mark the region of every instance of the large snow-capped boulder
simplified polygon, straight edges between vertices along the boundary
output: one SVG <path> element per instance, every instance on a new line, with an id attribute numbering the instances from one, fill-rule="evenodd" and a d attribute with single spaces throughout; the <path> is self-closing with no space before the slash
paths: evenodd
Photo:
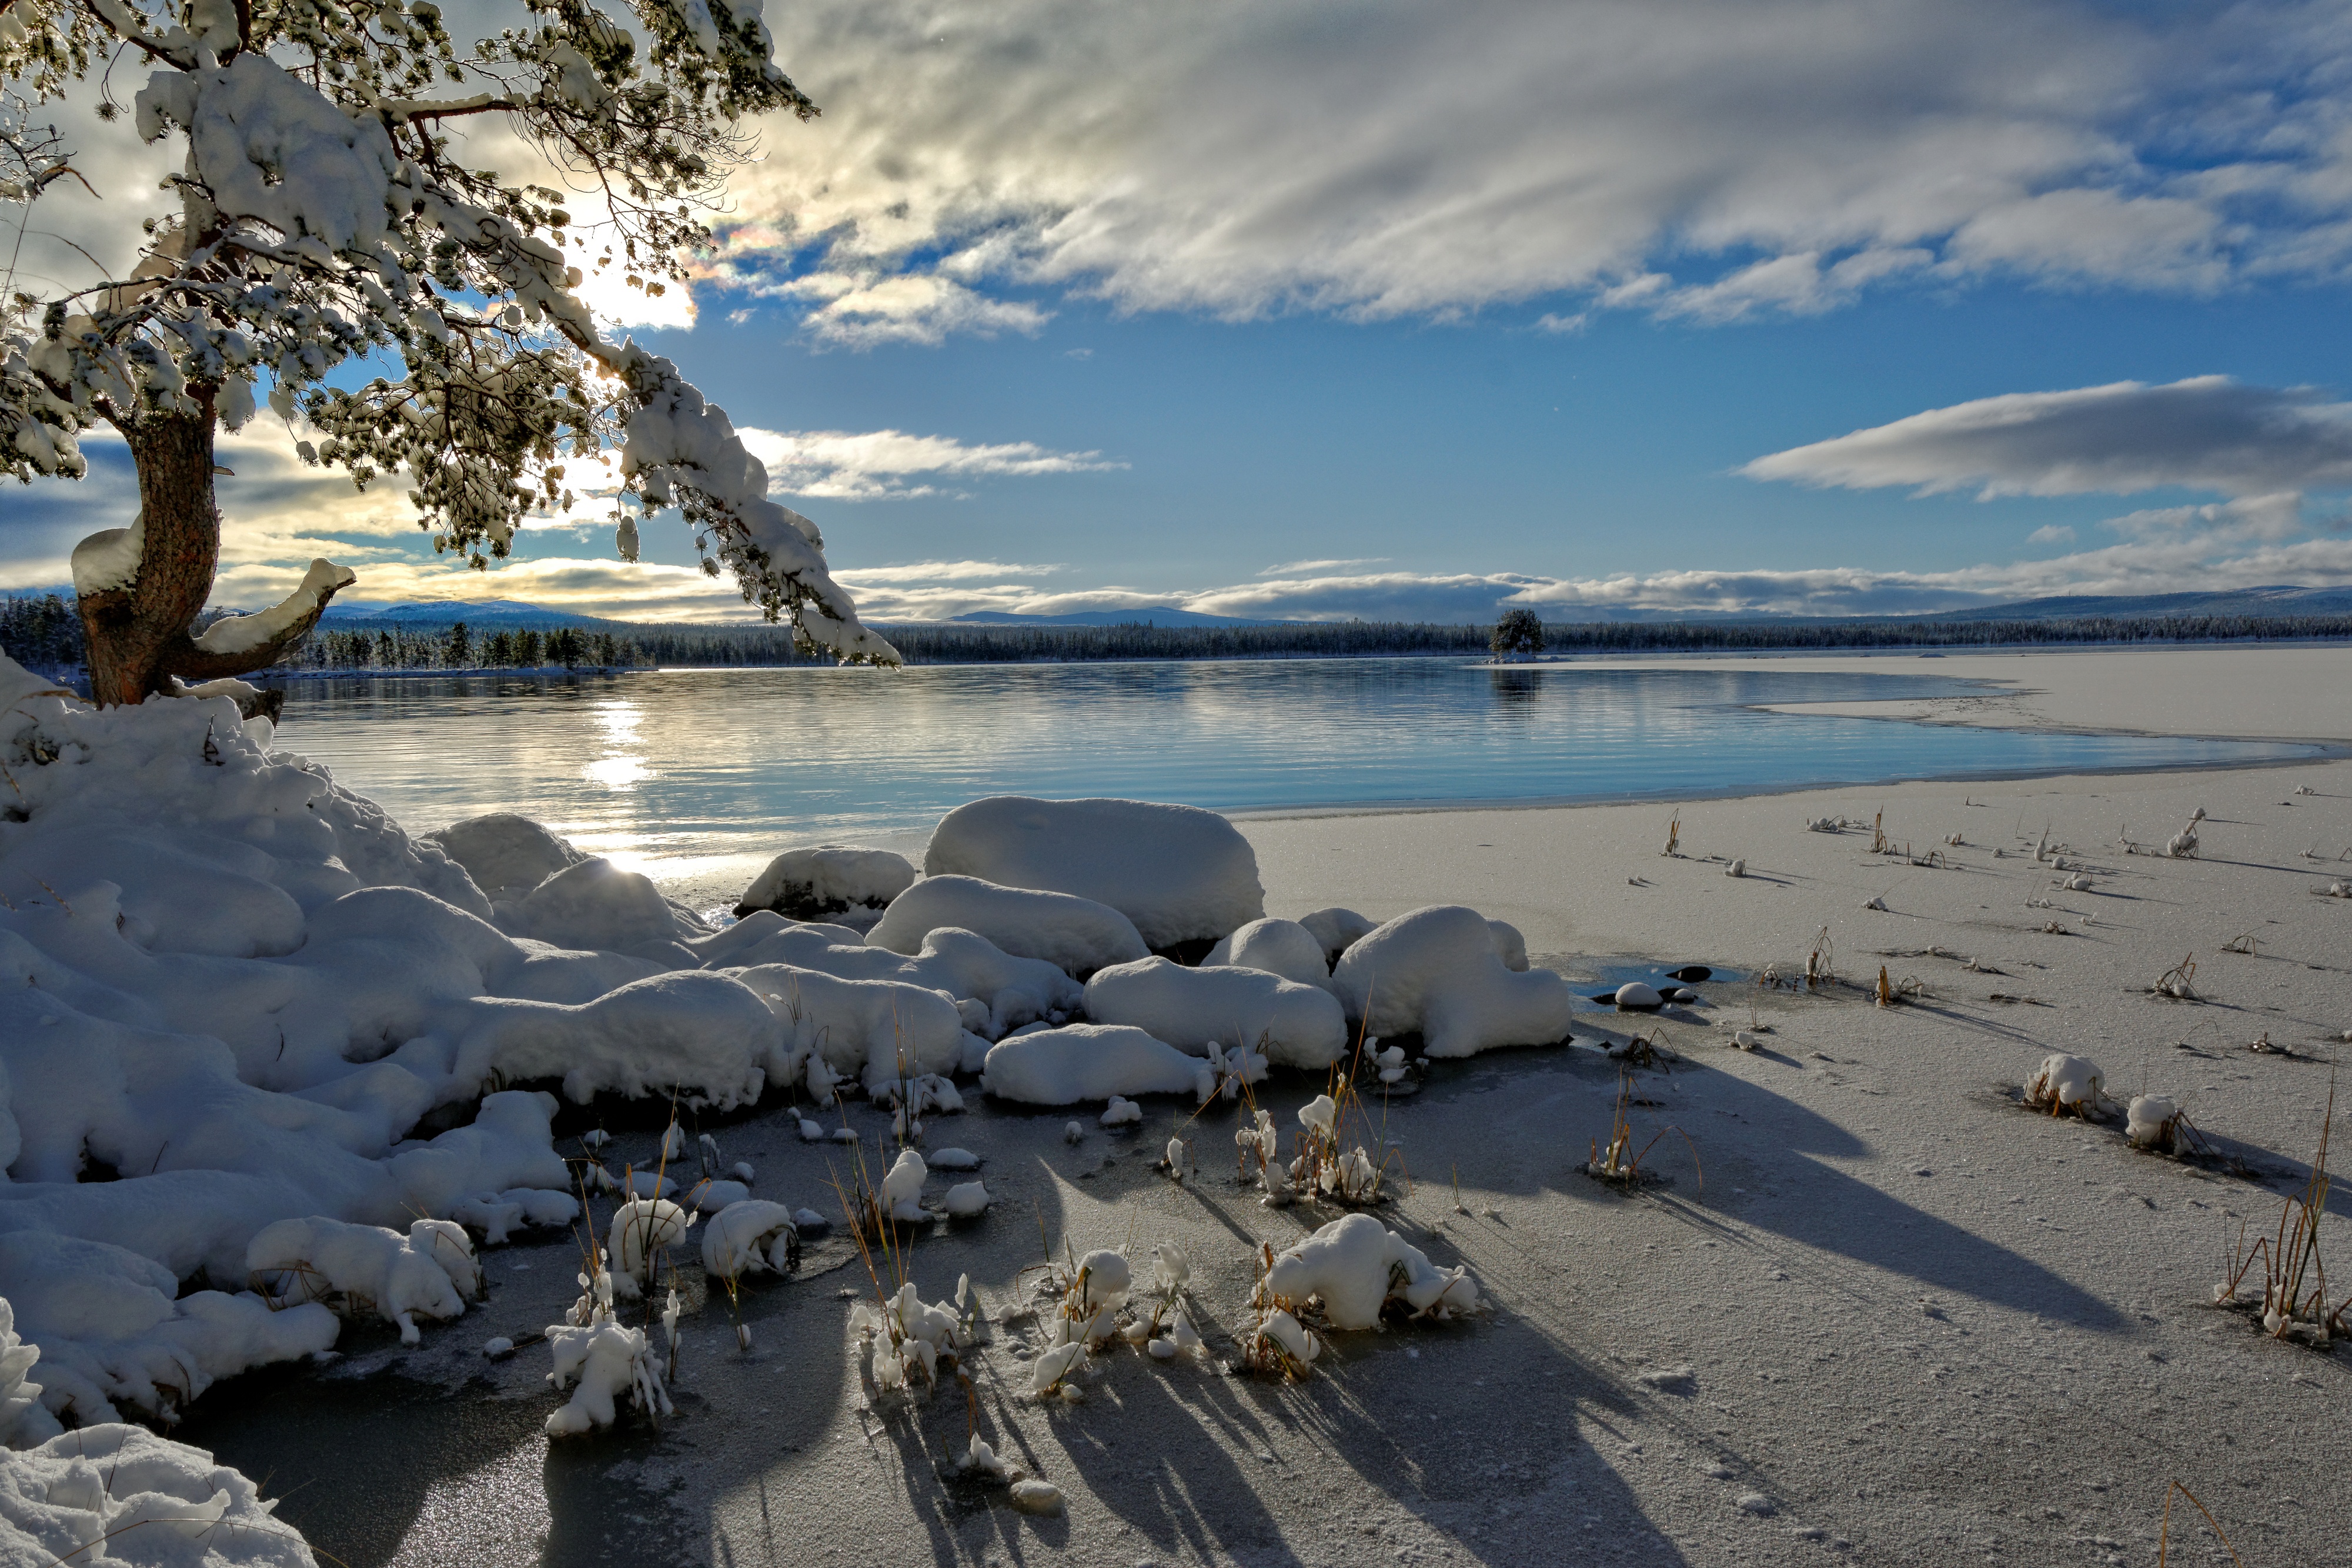
<path id="1" fill-rule="evenodd" d="M 1156 1093 L 1191 1093 L 1204 1100 L 1213 1088 L 1214 1074 L 1207 1063 L 1132 1026 L 1073 1025 L 1012 1036 L 990 1049 L 981 1080 L 985 1092 L 998 1098 L 1038 1105 L 1064 1105 Z"/>
<path id="2" fill-rule="evenodd" d="M 1218 942 L 1202 959 L 1202 967 L 1230 966 L 1264 971 L 1295 982 L 1331 990 L 1330 967 L 1322 940 L 1299 922 L 1267 918 L 1249 922 Z"/>
<path id="3" fill-rule="evenodd" d="M 1457 904 L 1419 909 L 1388 923 L 1352 944 L 1340 958 L 1332 978 L 1350 1017 L 1362 1019 L 1371 1036 L 1419 1033 L 1431 1057 L 1462 1057 L 1501 1046 L 1554 1044 L 1568 1036 L 1575 994 L 1567 982 L 1549 971 L 1517 972 L 1507 966 L 1497 932 L 1478 912 Z"/>
<path id="4" fill-rule="evenodd" d="M 968 875 L 1003 885 L 1073 894 L 1109 905 L 1129 918 L 1151 949 L 1216 940 L 1265 913 L 1254 850 L 1224 817 L 1197 808 L 1115 800 L 1044 800 L 1023 797 L 995 797 L 969 803 L 949 813 L 935 829 L 924 859 L 927 876 Z"/>
<path id="5" fill-rule="evenodd" d="M 423 837 L 423 841 L 436 844 L 452 860 L 463 867 L 482 893 L 494 903 L 519 902 L 547 879 L 590 858 L 539 822 L 511 812 L 493 812 L 467 818 Z"/>
<path id="6" fill-rule="evenodd" d="M 816 970 L 780 963 L 724 971 L 764 998 L 790 1034 L 786 1076 L 814 1054 L 822 1056 L 831 1075 L 857 1077 L 874 1093 L 893 1079 L 954 1072 L 961 1055 L 963 1030 L 954 998 L 940 991 L 890 978 L 846 979 Z"/>
<path id="7" fill-rule="evenodd" d="M 1330 992 L 1256 969 L 1227 967 L 1191 968 L 1157 956 L 1100 969 L 1087 982 L 1084 1006 L 1095 1023 L 1133 1025 L 1178 1048 L 1205 1057 L 1210 1047 L 1243 1047 L 1265 1056 L 1272 1064 L 1308 1069 L 1325 1068 L 1343 1055 L 1347 1043 L 1346 1021 L 1339 1002 Z"/>
<path id="8" fill-rule="evenodd" d="M 599 856 L 582 861 L 549 877 L 514 906 L 509 924 L 516 933 L 565 948 L 628 952 L 644 956 L 668 955 L 681 934 L 677 915 L 647 876 L 621 869 Z M 690 951 L 677 954 L 679 962 L 692 962 Z"/>
<path id="9" fill-rule="evenodd" d="M 1006 886 L 963 874 L 929 875 L 897 898 L 865 939 L 871 946 L 907 955 L 916 954 L 932 931 L 951 926 L 977 933 L 1007 955 L 1045 960 L 1080 978 L 1100 967 L 1145 957 L 1150 948 L 1133 923 L 1118 909 L 1080 895 Z"/>
<path id="10" fill-rule="evenodd" d="M 634 1098 L 678 1091 L 686 1103 L 724 1110 L 758 1100 L 769 1071 L 787 1060 L 784 1029 L 763 998 L 729 976 L 701 970 L 657 975 L 576 1007 L 499 998 L 478 1001 L 456 1046 L 450 1075 L 458 1084 L 560 1079 L 564 1097 L 583 1105 L 604 1091 Z"/>
<path id="11" fill-rule="evenodd" d="M 869 912 L 875 917 L 916 880 L 916 867 L 902 855 L 885 850 L 826 845 L 789 850 L 775 857 L 747 888 L 733 911 L 740 919 L 758 911 L 772 911 L 792 919 L 806 921 L 831 920 L 846 915 L 861 922 Z"/>

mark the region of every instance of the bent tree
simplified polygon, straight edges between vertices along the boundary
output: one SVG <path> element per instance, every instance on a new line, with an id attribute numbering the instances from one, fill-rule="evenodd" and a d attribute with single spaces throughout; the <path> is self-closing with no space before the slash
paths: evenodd
<path id="1" fill-rule="evenodd" d="M 41 116 L 71 101 L 112 120 L 129 61 L 144 72 L 130 108 L 138 135 L 184 154 L 141 222 L 139 257 L 119 277 L 74 246 L 51 247 L 87 275 L 8 267 L 0 310 L 0 468 L 24 481 L 84 476 L 79 434 L 104 425 L 121 434 L 137 470 L 139 513 L 77 547 L 71 563 L 96 701 L 126 704 L 265 668 L 300 640 L 352 572 L 321 559 L 281 604 L 193 631 L 212 590 L 220 546 L 214 441 L 267 409 L 296 425 L 301 459 L 342 469 L 357 486 L 401 481 L 436 548 L 481 567 L 507 554 L 524 517 L 572 508 L 565 465 L 617 455 L 618 553 L 636 559 L 637 514 L 676 507 L 695 533 L 707 572 L 731 570 L 746 599 L 844 660 L 897 662 L 828 573 L 815 525 L 768 498 L 765 469 L 669 360 L 604 338 L 581 298 L 581 258 L 621 267 L 633 286 L 658 294 L 709 235 L 700 218 L 751 148 L 750 117 L 816 108 L 775 64 L 757 0 L 635 0 L 616 16 L 583 0 L 524 0 L 462 52 L 430 0 L 0 0 L 0 204 L 17 209 L 0 243 L 25 246 L 34 204 L 95 197 L 72 163 L 71 137 Z M 520 172 L 487 170 L 490 148 Z"/>

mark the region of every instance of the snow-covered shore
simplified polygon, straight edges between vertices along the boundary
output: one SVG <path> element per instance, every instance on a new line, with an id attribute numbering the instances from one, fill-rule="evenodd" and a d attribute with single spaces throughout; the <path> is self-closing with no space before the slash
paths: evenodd
<path id="1" fill-rule="evenodd" d="M 450 1402 L 395 1477 L 370 1480 L 367 1430 L 274 1451 L 268 1407 L 228 1385 L 197 1405 L 188 1430 L 281 1490 L 312 1473 L 341 1479 L 331 1505 L 289 1520 L 379 1543 L 365 1561 L 592 1561 L 624 1527 L 583 1513 L 583 1465 L 641 1511 L 677 1561 L 894 1560 L 1040 1552 L 1075 1561 L 1556 1560 L 1563 1532 L 1631 1562 L 1807 1562 L 1845 1542 L 1862 1560 L 2142 1560 L 2169 1479 L 2179 1478 L 2271 1561 L 2326 1561 L 2352 1504 L 2334 1411 L 2351 1385 L 2338 1359 L 2273 1341 L 2209 1304 L 2231 1212 L 2268 1226 L 2286 1188 L 2137 1154 L 2115 1128 L 2029 1115 L 2004 1095 L 2053 1049 L 2096 1060 L 2115 1092 L 2176 1095 L 2216 1145 L 2262 1173 L 2293 1173 L 2316 1143 L 2327 1049 L 2352 1022 L 2352 901 L 2314 895 L 2351 867 L 2352 763 L 2296 768 L 1832 791 L 1688 806 L 1668 858 L 1665 806 L 1257 820 L 1243 824 L 1271 915 L 1346 906 L 1379 921 L 1426 905 L 1465 904 L 1517 929 L 1530 959 L 1589 993 L 1695 962 L 1730 972 L 1696 987 L 1703 1002 L 1638 1019 L 1580 1003 L 1573 1045 L 1433 1063 L 1416 1094 L 1369 1105 L 1394 1172 L 1377 1216 L 1441 1267 L 1466 1266 L 1490 1311 L 1465 1322 L 1332 1335 L 1304 1384 L 1218 1375 L 1247 1352 L 1256 1239 L 1285 1250 L 1339 1211 L 1314 1203 L 1271 1209 L 1223 1163 L 1248 1113 L 1238 1102 L 1153 1099 L 1130 1134 L 965 1092 L 961 1118 L 929 1117 L 925 1148 L 973 1150 L 994 1207 L 981 1220 L 935 1221 L 907 1252 L 923 1300 L 947 1300 L 964 1275 L 992 1316 L 1031 1303 L 1041 1225 L 1055 1249 L 1181 1248 L 1206 1360 L 1115 1349 L 1081 1364 L 1078 1405 L 1029 1399 L 1035 1331 L 1014 1321 L 964 1349 L 986 1441 L 1061 1490 L 1061 1516 L 1024 1520 L 944 1468 L 967 1448 L 963 1397 L 874 1397 L 848 1327 L 865 1272 L 840 1235 L 808 1239 L 796 1278 L 746 1281 L 740 1352 L 725 1300 L 688 1268 L 673 1422 L 559 1463 L 520 1425 Z M 391 1325 L 342 1324 L 342 1362 L 303 1376 L 325 1388 L 387 1370 L 550 1410 L 544 1349 L 485 1363 L 484 1339 L 528 1339 L 573 1303 L 577 1248 L 555 1239 L 479 1251 L 488 1298 L 406 1350 Z M 828 1184 L 848 1157 L 771 1108 L 723 1110 L 713 1095 L 698 1122 L 770 1199 L 843 1216 Z M 1619 1078 L 1604 1049 L 1656 1029 L 1681 1061 L 1635 1076 L 1634 1148 L 1671 1123 L 1648 1161 L 1674 1185 L 1626 1197 L 1574 1171 L 1609 1128 Z M 1845 979 L 1925 982 L 1896 1007 L 1757 986 L 1766 965 L 1798 973 L 1824 925 Z M 1322 1082 L 1276 1067 L 1255 1093 L 1285 1129 Z M 2123 853 L 2118 836 L 2158 844 L 2201 806 L 2201 859 Z M 1877 815 L 1908 858 L 1804 823 Z M 2186 952 L 2197 956 L 2201 1004 L 2147 993 Z M 617 1127 L 604 1164 L 651 1164 L 658 1129 Z M 423 1083 L 456 1084 L 468 1058 L 387 1055 Z M 863 1134 L 868 1162 L 891 1117 L 862 1101 L 826 1117 Z M 1192 1145 L 1181 1186 L 1150 1170 L 1172 1134 Z M 300 1088 L 232 1092 L 247 1124 Z M 583 966 L 492 928 L 525 964 Z M 520 999 L 476 995 L 439 1005 L 505 1017 Z M 1769 1024 L 1758 1051 L 1733 1050 L 1728 1024 Z M 2082 873 L 2032 858 L 2045 829 Z M 392 1172 L 406 1151 L 350 1155 Z"/>

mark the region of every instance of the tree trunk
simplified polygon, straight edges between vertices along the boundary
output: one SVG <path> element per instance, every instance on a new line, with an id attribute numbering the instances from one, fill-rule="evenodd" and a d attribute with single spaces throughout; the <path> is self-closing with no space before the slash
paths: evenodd
<path id="1" fill-rule="evenodd" d="M 211 595 L 218 559 L 220 520 L 215 498 L 214 414 L 208 389 L 196 414 L 146 413 L 120 423 L 134 462 L 140 491 L 143 536 L 135 578 L 129 584 L 79 595 L 92 697 L 100 706 L 136 705 L 153 694 L 171 694 L 174 675 L 200 682 L 239 675 L 271 665 L 310 632 L 336 588 L 327 584 L 306 611 L 257 646 L 228 652 L 200 646 L 189 631 Z M 275 712 L 274 700 L 243 704 L 251 711 Z"/>

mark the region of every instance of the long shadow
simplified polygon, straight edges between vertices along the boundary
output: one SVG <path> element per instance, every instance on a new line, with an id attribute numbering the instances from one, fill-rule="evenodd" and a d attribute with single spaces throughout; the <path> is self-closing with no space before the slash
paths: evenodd
<path id="1" fill-rule="evenodd" d="M 1741 1203 L 1731 1210 L 1741 1224 L 1961 1295 L 2108 1332 L 2125 1330 L 2128 1321 L 2113 1307 L 2032 1260 L 1920 1209 L 1819 1159 L 1801 1159 L 1802 1193 Z M 1738 1118 L 1763 1134 L 1767 1154 L 1853 1158 L 1871 1152 L 1862 1138 L 1802 1105 L 1730 1072 L 1713 1072 L 1693 1063 L 1670 1075 L 1686 1097 L 1684 1117 L 1696 1112 Z M 1582 1061 L 1558 1058 L 1557 1071 L 1584 1078 L 1599 1108 L 1614 1098 L 1615 1065 L 1588 1056 Z M 1636 1147 L 1675 1117 L 1663 1111 L 1635 1115 Z M 1489 1172 L 1480 1184 L 1505 1191 L 1529 1191 L 1548 1185 Z M 1726 1209 L 1727 1185 L 1709 1173 L 1704 1201 L 1710 1208 Z M 1591 1200 L 1604 1188 L 1553 1186 L 1551 1190 Z M 1706 1145 L 1704 1125 L 1685 1128 Z M 1599 1109 L 1593 1125 L 1605 1125 L 1606 1111 Z"/>

